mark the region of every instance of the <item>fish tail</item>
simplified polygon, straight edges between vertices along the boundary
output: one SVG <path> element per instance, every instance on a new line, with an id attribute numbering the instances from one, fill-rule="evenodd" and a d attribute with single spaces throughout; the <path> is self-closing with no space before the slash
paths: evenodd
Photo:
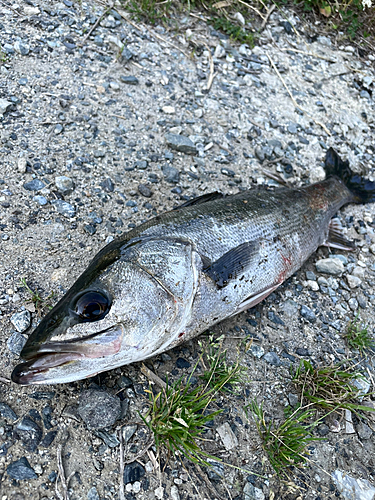
<path id="1" fill-rule="evenodd" d="M 326 154 L 325 163 L 325 169 L 327 176 L 333 175 L 338 177 L 342 180 L 353 196 L 353 201 L 357 203 L 369 203 L 375 201 L 375 183 L 355 173 L 350 169 L 348 161 L 343 161 L 333 148 L 329 148 Z"/>

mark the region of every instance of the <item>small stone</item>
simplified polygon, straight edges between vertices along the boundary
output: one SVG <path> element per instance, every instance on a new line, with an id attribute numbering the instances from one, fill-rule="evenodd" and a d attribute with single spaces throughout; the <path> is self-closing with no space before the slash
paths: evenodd
<path id="1" fill-rule="evenodd" d="M 215 49 L 214 54 L 214 58 L 221 58 L 225 57 L 226 53 L 225 49 L 224 48 L 221 44 L 218 44 Z"/>
<path id="2" fill-rule="evenodd" d="M 309 281 L 316 281 L 316 276 L 314 272 L 310 271 L 306 271 L 306 279 Z"/>
<path id="3" fill-rule="evenodd" d="M 45 186 L 45 185 L 41 180 L 37 179 L 33 179 L 32 181 L 25 183 L 24 182 L 23 188 L 29 191 L 38 191 L 44 188 Z"/>
<path id="4" fill-rule="evenodd" d="M 55 135 L 59 135 L 64 129 L 62 125 L 60 124 L 56 124 L 55 128 L 54 129 L 54 133 Z"/>
<path id="5" fill-rule="evenodd" d="M 361 285 L 362 281 L 361 279 L 356 276 L 351 275 L 347 275 L 346 278 L 348 284 L 351 289 L 357 288 L 357 287 Z"/>
<path id="6" fill-rule="evenodd" d="M 109 85 L 112 90 L 116 90 L 116 91 L 120 89 L 120 85 L 116 82 L 112 81 L 109 84 Z"/>
<path id="7" fill-rule="evenodd" d="M 351 411 L 347 409 L 345 409 L 345 433 L 348 434 L 354 434 L 355 432 L 354 425 L 353 427 L 352 415 Z"/>
<path id="8" fill-rule="evenodd" d="M 167 114 L 174 114 L 175 112 L 175 108 L 172 106 L 163 106 L 162 109 L 163 112 Z"/>
<path id="9" fill-rule="evenodd" d="M 34 452 L 37 448 L 42 438 L 43 433 L 41 429 L 31 418 L 26 416 L 19 422 L 15 428 L 15 432 L 18 437 L 22 442 L 25 448 L 29 451 Z"/>
<path id="10" fill-rule="evenodd" d="M 274 366 L 279 366 L 281 365 L 281 361 L 279 357 L 275 352 L 271 351 L 270 351 L 264 355 L 263 359 L 267 361 L 270 364 Z"/>
<path id="11" fill-rule="evenodd" d="M 18 332 L 22 333 L 27 330 L 30 326 L 31 322 L 31 315 L 29 311 L 25 310 L 20 312 L 19 312 L 12 315 L 10 319 L 11 322 L 17 331 Z"/>
<path id="12" fill-rule="evenodd" d="M 316 267 L 318 272 L 333 275 L 341 275 L 344 271 L 344 265 L 340 259 L 330 258 L 326 258 L 328 259 L 322 259 L 316 262 Z"/>
<path id="13" fill-rule="evenodd" d="M 27 160 L 25 157 L 21 157 L 20 159 L 19 157 L 17 164 L 17 168 L 20 173 L 25 173 L 27 168 Z M 1 111 L 0 109 L 0 113 L 1 115 Z"/>
<path id="14" fill-rule="evenodd" d="M 186 369 L 190 367 L 191 365 L 191 363 L 186 360 L 185 359 L 180 357 L 180 358 L 177 359 L 176 364 L 177 368 L 184 369 Z"/>
<path id="15" fill-rule="evenodd" d="M 31 467 L 26 457 L 23 457 L 18 460 L 8 465 L 7 470 L 7 474 L 13 479 L 17 480 L 34 479 L 38 477 L 34 470 Z"/>
<path id="16" fill-rule="evenodd" d="M 285 316 L 292 318 L 293 317 L 297 314 L 299 307 L 299 306 L 296 302 L 291 299 L 287 299 L 280 307 L 280 310 L 282 310 Z"/>
<path id="17" fill-rule="evenodd" d="M 263 356 L 265 351 L 264 350 L 261 346 L 258 345 L 253 343 L 250 347 L 250 350 L 253 356 L 259 359 Z"/>
<path id="18" fill-rule="evenodd" d="M 17 416 L 13 410 L 5 403 L 0 402 L 0 416 L 12 422 L 16 420 L 17 420 Z"/>
<path id="19" fill-rule="evenodd" d="M 297 355 L 306 357 L 311 356 L 311 355 L 308 349 L 303 347 L 299 347 L 297 348 L 296 348 L 295 352 Z"/>
<path id="20" fill-rule="evenodd" d="M 122 75 L 121 77 L 120 75 L 120 80 L 124 83 L 130 85 L 138 85 L 139 83 L 139 81 L 135 76 L 131 75 L 126 76 Z"/>
<path id="21" fill-rule="evenodd" d="M 68 218 L 74 217 L 76 213 L 76 209 L 70 204 L 69 203 L 62 200 L 52 200 L 51 203 L 55 208 L 58 213 Z"/>
<path id="22" fill-rule="evenodd" d="M 48 204 L 48 200 L 43 196 L 39 195 L 37 195 L 33 197 L 33 200 L 41 206 L 44 206 Z"/>
<path id="23" fill-rule="evenodd" d="M 307 306 L 303 305 L 301 308 L 300 312 L 301 316 L 311 323 L 314 323 L 316 320 L 316 316 L 313 311 L 309 308 Z"/>
<path id="24" fill-rule="evenodd" d="M 147 169 L 148 165 L 147 161 L 143 160 L 139 160 L 137 161 L 136 161 L 135 165 L 138 169 L 143 170 Z"/>
<path id="25" fill-rule="evenodd" d="M 323 423 L 319 425 L 317 429 L 318 434 L 323 437 L 327 435 L 330 431 L 329 426 Z"/>
<path id="26" fill-rule="evenodd" d="M 87 500 L 100 500 L 100 498 L 97 490 L 96 487 L 93 486 L 88 492 L 87 496 Z"/>
<path id="27" fill-rule="evenodd" d="M 375 488 L 370 482 L 365 479 L 360 478 L 356 479 L 348 475 L 347 471 L 343 472 L 339 470 L 335 470 L 332 474 L 332 478 L 336 486 L 337 490 L 341 493 L 343 498 L 350 500 L 373 500 L 375 496 Z"/>
<path id="28" fill-rule="evenodd" d="M 317 291 L 319 290 L 319 286 L 317 282 L 312 280 L 308 280 L 307 282 L 308 288 L 312 290 L 313 291 Z"/>
<path id="29" fill-rule="evenodd" d="M 370 382 L 363 377 L 359 377 L 352 380 L 351 383 L 353 385 L 359 389 L 359 395 L 362 396 L 363 396 L 368 393 L 371 387 L 371 386 Z"/>
<path id="30" fill-rule="evenodd" d="M 244 500 L 264 500 L 265 496 L 262 490 L 258 488 L 257 488 L 252 484 L 249 482 L 247 482 L 244 487 L 243 492 L 243 496 Z"/>
<path id="31" fill-rule="evenodd" d="M 348 304 L 351 310 L 356 311 L 358 308 L 358 300 L 357 302 L 356 298 L 350 298 L 348 302 Z"/>
<path id="32" fill-rule="evenodd" d="M 92 235 L 91 236 L 95 234 L 97 229 L 96 228 L 93 224 L 85 224 L 83 227 L 84 231 L 90 235 Z"/>
<path id="33" fill-rule="evenodd" d="M 257 146 L 254 151 L 255 155 L 261 163 L 262 162 L 265 160 L 265 154 L 264 149 L 259 146 Z"/>
<path id="34" fill-rule="evenodd" d="M 120 443 L 117 437 L 117 434 L 115 433 L 110 434 L 109 432 L 103 430 L 99 430 L 95 432 L 96 436 L 103 440 L 106 445 L 111 448 L 113 448 L 117 447 Z"/>
<path id="35" fill-rule="evenodd" d="M 14 332 L 9 338 L 7 341 L 7 347 L 9 351 L 18 356 L 19 356 L 25 344 L 26 344 L 27 338 L 26 336 L 18 332 Z"/>
<path id="36" fill-rule="evenodd" d="M 243 15 L 239 12 L 236 12 L 233 17 L 243 26 L 245 26 L 245 19 Z"/>
<path id="37" fill-rule="evenodd" d="M 158 500 L 162 500 L 164 496 L 164 488 L 161 486 L 160 486 L 154 490 L 154 493 L 156 497 Z"/>
<path id="38" fill-rule="evenodd" d="M 124 443 L 127 444 L 135 433 L 137 429 L 137 425 L 127 425 L 122 427 L 122 431 L 123 439 Z"/>
<path id="39" fill-rule="evenodd" d="M 171 488 L 170 492 L 171 498 L 173 500 L 180 500 L 180 497 L 179 492 L 177 486 L 173 485 Z"/>
<path id="40" fill-rule="evenodd" d="M 267 315 L 269 320 L 275 324 L 284 326 L 285 324 L 278 315 L 277 315 L 272 311 L 268 311 L 268 313 Z"/>
<path id="41" fill-rule="evenodd" d="M 94 157 L 97 158 L 101 158 L 105 157 L 106 153 L 105 151 L 101 150 L 95 150 L 93 153 Z"/>
<path id="42" fill-rule="evenodd" d="M 225 422 L 224 424 L 217 428 L 217 431 L 222 441 L 225 448 L 229 451 L 234 448 L 238 447 L 238 440 L 231 428 L 228 422 Z"/>
<path id="43" fill-rule="evenodd" d="M 145 470 L 144 467 L 137 462 L 133 462 L 125 466 L 124 472 L 123 474 L 124 484 L 133 483 L 140 480 L 145 474 Z"/>
<path id="44" fill-rule="evenodd" d="M 7 99 L 0 98 L 0 115 L 3 115 L 7 110 L 13 103 L 6 100 Z"/>
<path id="45" fill-rule="evenodd" d="M 105 180 L 100 183 L 100 185 L 106 192 L 110 193 L 114 191 L 115 186 L 111 178 L 107 177 Z"/>
<path id="46" fill-rule="evenodd" d="M 55 178 L 55 184 L 58 190 L 64 195 L 68 194 L 72 192 L 74 188 L 74 184 L 72 179 L 70 177 L 64 176 L 59 176 Z"/>
<path id="47" fill-rule="evenodd" d="M 363 440 L 370 439 L 373 433 L 372 429 L 365 423 L 361 421 L 360 421 L 357 426 L 356 425 L 358 435 L 362 441 Z"/>
<path id="48" fill-rule="evenodd" d="M 162 166 L 162 171 L 165 178 L 166 182 L 171 183 L 178 183 L 180 178 L 180 174 L 178 170 L 170 165 L 167 164 Z"/>
<path id="49" fill-rule="evenodd" d="M 17 52 L 21 55 L 27 55 L 29 52 L 29 47 L 27 44 L 17 40 L 14 44 L 13 46 L 16 51 Z"/>
<path id="50" fill-rule="evenodd" d="M 88 389 L 81 393 L 78 406 L 78 413 L 89 429 L 99 429 L 109 427 L 114 424 L 121 414 L 121 403 L 119 398 L 112 395 L 103 390 L 97 389 Z"/>
<path id="51" fill-rule="evenodd" d="M 47 448 L 51 445 L 54 440 L 56 436 L 58 431 L 54 430 L 55 431 L 51 431 L 46 434 L 40 443 L 40 446 L 46 448 Z"/>
<path id="52" fill-rule="evenodd" d="M 187 154 L 197 154 L 196 148 L 193 142 L 187 137 L 180 135 L 176 134 L 168 133 L 165 137 L 168 146 L 173 149 Z"/>
<path id="53" fill-rule="evenodd" d="M 147 198 L 150 198 L 152 195 L 153 194 L 150 188 L 144 184 L 139 184 L 138 189 L 139 193 L 143 196 Z"/>

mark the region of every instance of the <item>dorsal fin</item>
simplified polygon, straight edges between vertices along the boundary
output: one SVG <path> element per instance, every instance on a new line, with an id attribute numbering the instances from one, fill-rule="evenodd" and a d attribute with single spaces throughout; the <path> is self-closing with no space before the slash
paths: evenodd
<path id="1" fill-rule="evenodd" d="M 172 209 L 174 210 L 178 210 L 182 208 L 189 207 L 194 205 L 198 205 L 211 201 L 218 199 L 224 198 L 224 194 L 221 193 L 216 191 L 211 193 L 204 194 L 200 196 L 187 201 L 180 205 Z"/>

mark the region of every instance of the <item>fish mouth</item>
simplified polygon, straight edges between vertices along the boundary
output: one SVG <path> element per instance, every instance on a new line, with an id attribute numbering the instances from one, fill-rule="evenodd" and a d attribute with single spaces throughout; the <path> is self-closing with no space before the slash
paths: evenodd
<path id="1" fill-rule="evenodd" d="M 40 383 L 44 381 L 48 384 L 48 370 L 61 368 L 76 361 L 101 358 L 117 354 L 121 348 L 124 333 L 124 329 L 122 325 L 117 325 L 97 334 L 91 335 L 83 339 L 57 342 L 49 342 L 42 344 L 35 349 L 29 350 L 25 353 L 21 352 L 21 356 L 27 361 L 16 366 L 11 375 L 12 381 L 20 385 L 28 385 L 36 383 Z"/>

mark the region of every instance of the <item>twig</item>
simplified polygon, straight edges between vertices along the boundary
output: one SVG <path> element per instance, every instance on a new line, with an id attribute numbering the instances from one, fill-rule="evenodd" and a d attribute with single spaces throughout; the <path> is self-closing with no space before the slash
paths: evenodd
<path id="1" fill-rule="evenodd" d="M 125 500 L 124 485 L 123 472 L 124 474 L 124 456 L 123 443 L 123 439 L 122 428 L 120 428 L 118 432 L 119 436 L 120 446 L 119 454 L 120 452 L 120 477 L 119 496 L 119 500 Z"/>
<path id="2" fill-rule="evenodd" d="M 273 12 L 275 10 L 276 6 L 274 3 L 267 11 L 266 17 L 264 18 L 260 28 L 259 32 L 262 32 L 264 29 L 267 23 L 270 16 Z"/>
<path id="3" fill-rule="evenodd" d="M 328 61 L 328 62 L 335 63 L 338 61 L 331 58 L 329 58 L 322 56 L 321 56 L 313 52 L 307 52 L 303 50 L 290 48 L 282 48 L 279 50 L 286 51 L 290 51 L 317 58 Z"/>
<path id="4" fill-rule="evenodd" d="M 136 461 L 144 455 L 154 443 L 154 441 L 152 438 L 149 443 L 147 443 L 144 449 L 140 451 L 140 452 L 130 459 L 124 462 L 125 466 L 126 465 L 135 461 Z"/>
<path id="5" fill-rule="evenodd" d="M 210 72 L 207 82 L 206 86 L 206 90 L 209 91 L 212 85 L 214 77 L 216 76 L 214 72 L 214 64 L 213 59 L 210 48 L 209 48 L 207 44 L 205 44 L 206 47 L 208 51 L 209 56 Z"/>
<path id="6" fill-rule="evenodd" d="M 163 389 L 165 389 L 167 388 L 167 384 L 159 377 L 148 368 L 146 366 L 144 363 L 142 363 L 141 368 L 141 372 L 148 378 L 153 382 L 158 385 Z"/>
<path id="7" fill-rule="evenodd" d="M 121 115 L 114 114 L 112 115 L 111 116 L 122 119 L 126 120 L 127 119 L 126 117 Z"/>
<path id="8" fill-rule="evenodd" d="M 62 461 L 62 446 L 60 443 L 57 448 L 57 464 L 59 473 L 55 485 L 55 490 L 57 497 L 61 500 L 69 500 L 68 489 L 69 483 L 73 476 L 74 476 L 75 472 L 72 472 L 66 479 L 64 469 Z M 60 493 L 58 489 L 58 479 L 60 479 L 61 485 L 63 490 L 63 494 Z"/>
<path id="9" fill-rule="evenodd" d="M 269 54 L 267 52 L 267 55 L 271 65 L 280 79 L 284 87 L 287 91 L 295 107 L 301 111 L 302 111 L 312 119 L 315 123 L 323 128 L 323 129 L 327 134 L 327 135 L 331 136 L 331 134 L 327 128 L 326 129 L 325 125 L 318 121 L 313 117 L 305 110 L 298 105 L 282 77 L 274 63 Z"/>
<path id="10" fill-rule="evenodd" d="M 90 36 L 97 27 L 101 21 L 107 14 L 111 9 L 110 7 L 105 10 L 105 11 L 97 20 L 93 26 L 84 38 L 78 45 L 82 46 Z"/>
<path id="11" fill-rule="evenodd" d="M 244 5 L 255 12 L 261 17 L 264 22 L 265 18 L 262 14 L 261 14 L 259 10 L 252 6 L 242 0 L 238 0 L 238 2 Z M 261 2 L 263 4 L 264 8 L 266 6 Z"/>
<path id="12" fill-rule="evenodd" d="M 7 384 L 11 383 L 11 380 L 7 378 L 0 376 L 0 382 L 7 383 Z"/>

